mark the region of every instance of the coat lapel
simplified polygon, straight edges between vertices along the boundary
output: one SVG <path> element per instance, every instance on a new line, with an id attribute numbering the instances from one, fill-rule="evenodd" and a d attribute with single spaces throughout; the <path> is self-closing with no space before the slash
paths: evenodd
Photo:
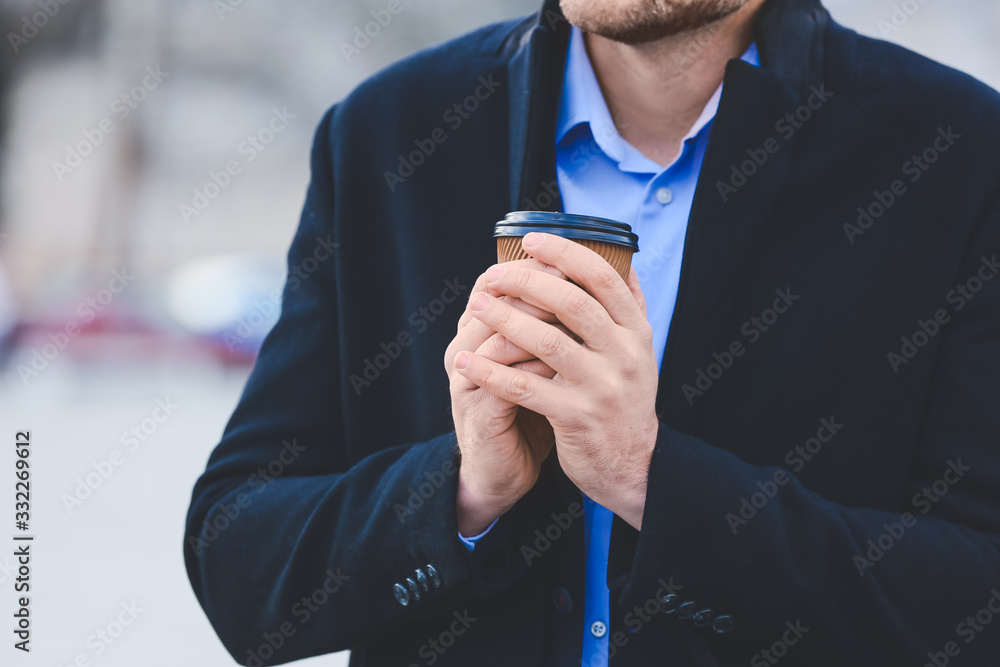
<path id="1" fill-rule="evenodd" d="M 769 0 L 755 20 L 754 35 L 763 64 L 759 68 L 737 60 L 728 63 L 719 109 L 715 118 L 688 225 L 678 295 L 659 380 L 656 412 L 676 430 L 686 431 L 694 412 L 681 387 L 693 381 L 698 368 L 706 366 L 731 341 L 731 333 L 725 330 L 749 262 L 768 235 L 771 210 L 778 201 L 792 165 L 797 134 L 787 137 L 775 126 L 812 94 L 812 87 L 821 85 L 822 34 L 828 15 L 815 0 Z M 766 145 L 779 147 L 758 165 Z"/>
<path id="2" fill-rule="evenodd" d="M 510 171 L 509 210 L 542 209 L 558 211 L 562 209 L 556 178 L 555 159 L 555 123 L 561 92 L 565 58 L 570 32 L 568 23 L 561 13 L 558 0 L 546 0 L 541 10 L 534 15 L 528 29 L 520 36 L 517 49 L 508 65 L 508 77 L 510 81 L 509 123 Z"/>
<path id="3" fill-rule="evenodd" d="M 741 275 L 768 229 L 769 213 L 779 197 L 792 162 L 795 136 L 785 140 L 776 129 L 777 122 L 796 109 L 821 82 L 822 36 L 829 16 L 817 0 L 768 0 L 755 20 L 754 35 L 763 65 L 758 68 L 736 59 L 730 62 L 725 73 L 723 94 L 713 126 L 688 225 L 679 292 L 660 375 L 656 411 L 674 427 L 683 431 L 693 414 L 680 388 L 722 348 L 725 326 L 738 293 Z M 530 208 L 562 210 L 556 183 L 554 133 L 570 26 L 560 12 L 558 0 L 548 0 L 519 35 L 509 65 L 509 199 L 511 210 Z M 719 188 L 719 182 L 732 185 L 732 169 L 751 159 L 747 152 L 760 149 L 770 137 L 780 142 L 780 149 L 769 156 L 767 162 L 733 192 Z"/>
<path id="4" fill-rule="evenodd" d="M 792 161 L 795 136 L 784 141 L 775 129 L 775 124 L 798 105 L 798 98 L 782 80 L 772 73 L 740 61 L 729 62 L 719 109 L 713 125 L 687 228 L 678 294 L 660 375 L 657 408 L 660 418 L 682 432 L 692 411 L 681 387 L 693 383 L 697 369 L 710 363 L 714 352 L 723 352 L 733 335 L 724 331 L 747 266 L 769 226 L 770 211 L 780 195 Z M 767 141 L 777 142 L 778 150 L 769 154 L 764 147 Z M 760 157 L 763 151 L 768 159 L 759 167 L 752 156 Z"/>

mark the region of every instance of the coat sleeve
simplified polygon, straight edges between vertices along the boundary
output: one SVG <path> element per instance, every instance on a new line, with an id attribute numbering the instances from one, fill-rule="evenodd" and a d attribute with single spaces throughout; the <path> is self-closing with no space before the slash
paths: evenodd
<path id="1" fill-rule="evenodd" d="M 184 553 L 189 578 L 200 603 L 226 648 L 240 664 L 275 664 L 354 647 L 417 620 L 452 611 L 471 600 L 490 596 L 513 586 L 529 567 L 509 545 L 526 544 L 531 536 L 518 533 L 541 522 L 532 514 L 543 511 L 544 478 L 471 552 L 459 541 L 455 509 L 458 451 L 454 433 L 444 433 L 428 441 L 396 446 L 377 442 L 347 442 L 340 408 L 342 384 L 335 282 L 333 160 L 335 107 L 320 124 L 312 152 L 312 178 L 302 218 L 290 249 L 280 319 L 266 339 L 238 405 L 193 492 L 186 527 Z M 407 576 L 417 584 L 421 600 L 411 593 L 405 607 L 394 597 L 394 583 L 408 587 Z M 423 504 L 414 509 L 399 504 L 408 489 L 422 488 Z M 375 452 L 352 461 L 348 451 Z M 385 405 L 385 418 L 391 418 L 393 405 Z"/>
<path id="2" fill-rule="evenodd" d="M 804 487 L 792 473 L 777 467 L 751 465 L 731 453 L 661 423 L 650 469 L 644 521 L 638 532 L 617 520 L 608 579 L 624 612 L 654 596 L 659 580 L 669 578 L 681 589 L 675 602 L 694 601 L 694 611 L 709 608 L 736 621 L 732 630 L 719 636 L 706 627 L 701 637 L 725 651 L 727 641 L 766 649 L 788 637 L 797 645 L 784 647 L 802 664 L 921 665 L 935 655 L 940 665 L 961 654 L 960 664 L 996 664 L 1000 657 L 1000 278 L 996 256 L 1000 245 L 1000 217 L 995 210 L 980 220 L 956 280 L 995 274 L 982 290 L 955 312 L 943 335 L 913 461 L 898 462 L 911 470 L 909 494 L 895 512 L 839 505 Z M 741 512 L 742 502 L 758 494 L 753 510 Z M 756 664 L 771 664 L 761 653 Z"/>

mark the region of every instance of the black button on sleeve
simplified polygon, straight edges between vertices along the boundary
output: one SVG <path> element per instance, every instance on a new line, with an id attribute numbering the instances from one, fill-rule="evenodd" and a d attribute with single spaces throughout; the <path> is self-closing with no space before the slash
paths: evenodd
<path id="1" fill-rule="evenodd" d="M 411 578 L 406 578 L 406 583 L 409 588 L 409 592 L 413 597 L 415 601 L 419 601 L 421 598 L 421 594 L 418 586 L 415 581 Z"/>
<path id="2" fill-rule="evenodd" d="M 730 632 L 735 626 L 735 618 L 729 615 L 719 615 L 713 622 L 711 627 L 714 632 L 718 634 L 724 634 Z"/>
<path id="3" fill-rule="evenodd" d="M 693 617 L 697 610 L 697 602 L 693 601 L 687 601 L 680 605 L 677 612 L 677 618 L 682 619 L 689 619 Z"/>
<path id="4" fill-rule="evenodd" d="M 668 594 L 660 597 L 660 612 L 668 615 L 676 613 L 681 601 L 680 596 L 675 594 Z"/>
<path id="5" fill-rule="evenodd" d="M 393 586 L 394 595 L 399 604 L 405 607 L 408 605 L 410 599 L 409 592 L 401 584 L 397 583 Z"/>
<path id="6" fill-rule="evenodd" d="M 692 618 L 693 624 L 698 627 L 705 627 L 712 623 L 714 613 L 712 609 L 708 608 L 697 611 Z"/>

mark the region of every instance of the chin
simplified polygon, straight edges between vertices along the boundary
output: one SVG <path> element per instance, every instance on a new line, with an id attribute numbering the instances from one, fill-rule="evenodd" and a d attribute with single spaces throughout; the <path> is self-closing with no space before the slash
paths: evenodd
<path id="1" fill-rule="evenodd" d="M 724 19 L 742 8 L 750 0 L 561 0 L 561 8 L 568 21 L 585 32 L 596 34 L 625 44 L 640 44 L 699 29 Z"/>

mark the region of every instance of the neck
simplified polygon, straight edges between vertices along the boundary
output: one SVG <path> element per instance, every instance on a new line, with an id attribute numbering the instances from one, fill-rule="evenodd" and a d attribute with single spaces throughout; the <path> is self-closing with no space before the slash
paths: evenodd
<path id="1" fill-rule="evenodd" d="M 627 45 L 590 33 L 584 34 L 588 54 L 610 112 L 622 137 L 646 156 L 662 166 L 669 164 L 680 154 L 683 140 L 722 81 L 727 61 L 742 56 L 752 41 L 752 19 L 764 0 L 750 0 L 745 6 L 725 19 L 696 30 L 637 45 Z"/>

